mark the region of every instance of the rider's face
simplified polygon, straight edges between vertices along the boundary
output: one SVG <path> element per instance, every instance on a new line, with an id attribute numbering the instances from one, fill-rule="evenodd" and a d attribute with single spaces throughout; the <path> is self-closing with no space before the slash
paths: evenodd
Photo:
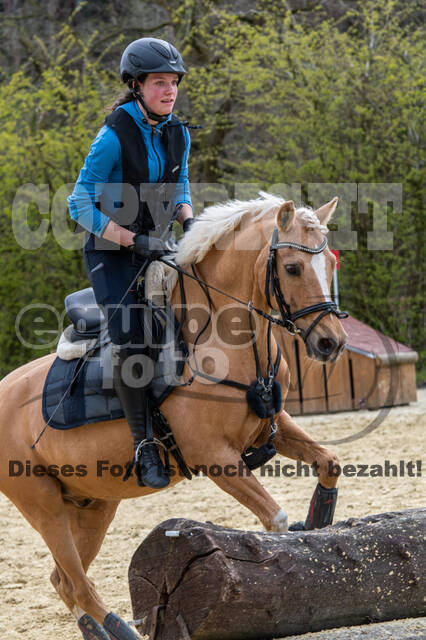
<path id="1" fill-rule="evenodd" d="M 159 115 L 167 115 L 172 112 L 178 91 L 178 75 L 173 73 L 152 73 L 147 76 L 143 83 L 138 83 L 145 102 L 150 110 Z"/>

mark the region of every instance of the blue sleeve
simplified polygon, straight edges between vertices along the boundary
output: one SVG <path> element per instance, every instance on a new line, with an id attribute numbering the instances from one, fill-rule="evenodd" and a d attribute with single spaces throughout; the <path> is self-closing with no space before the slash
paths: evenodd
<path id="1" fill-rule="evenodd" d="M 102 186 L 109 182 L 113 173 L 117 173 L 117 167 L 121 168 L 121 145 L 115 132 L 106 125 L 101 128 L 92 144 L 72 193 L 68 198 L 69 211 L 72 219 L 76 221 L 85 229 L 98 236 L 102 235 L 110 219 L 95 206 L 95 202 L 102 191 Z"/>
<path id="2" fill-rule="evenodd" d="M 179 204 L 185 203 L 190 205 L 192 208 L 192 204 L 190 192 L 190 188 L 188 172 L 188 160 L 190 148 L 190 137 L 187 128 L 183 127 L 184 136 L 185 136 L 186 147 L 183 158 L 181 170 L 174 197 L 174 209 Z"/>

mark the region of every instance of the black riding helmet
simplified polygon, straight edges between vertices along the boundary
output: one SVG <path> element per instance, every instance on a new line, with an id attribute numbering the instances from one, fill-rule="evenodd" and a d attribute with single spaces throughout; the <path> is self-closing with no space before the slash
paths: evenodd
<path id="1" fill-rule="evenodd" d="M 179 83 L 186 71 L 182 58 L 180 54 L 175 47 L 166 41 L 160 39 L 149 37 L 145 37 L 131 42 L 126 48 L 122 56 L 120 66 L 120 72 L 123 82 L 127 82 L 130 79 L 137 79 L 141 74 L 154 73 L 176 73 L 179 77 Z"/>
<path id="2" fill-rule="evenodd" d="M 131 42 L 126 48 L 122 55 L 120 66 L 120 72 L 123 82 L 127 82 L 132 91 L 134 96 L 141 104 L 150 119 L 159 122 L 164 122 L 168 119 L 169 115 L 159 115 L 151 111 L 146 104 L 136 85 L 135 80 L 141 77 L 145 77 L 149 73 L 176 73 L 178 76 L 178 84 L 186 72 L 182 58 L 180 54 L 175 47 L 166 41 L 160 39 L 149 37 L 145 37 Z"/>

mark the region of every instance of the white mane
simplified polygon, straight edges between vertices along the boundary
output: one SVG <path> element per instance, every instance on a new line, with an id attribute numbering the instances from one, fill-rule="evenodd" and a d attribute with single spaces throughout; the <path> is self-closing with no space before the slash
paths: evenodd
<path id="1" fill-rule="evenodd" d="M 234 230 L 245 216 L 253 215 L 253 222 L 282 205 L 286 201 L 273 195 L 260 191 L 260 198 L 247 201 L 232 200 L 224 204 L 219 204 L 208 207 L 196 218 L 197 222 L 181 240 L 176 258 L 176 264 L 183 265 L 200 262 L 206 255 L 212 247 L 221 237 Z M 327 233 L 327 227 L 321 224 L 314 211 L 306 206 L 296 209 L 296 215 L 303 226 L 309 229 L 318 229 L 323 233 Z"/>

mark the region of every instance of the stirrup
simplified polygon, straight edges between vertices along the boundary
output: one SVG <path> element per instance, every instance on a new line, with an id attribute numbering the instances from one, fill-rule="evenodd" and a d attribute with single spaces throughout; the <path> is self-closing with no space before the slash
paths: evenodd
<path id="1" fill-rule="evenodd" d="M 135 451 L 134 458 L 134 462 L 136 463 L 139 461 L 143 447 L 149 444 L 155 444 L 162 447 L 166 450 L 165 445 L 158 439 L 154 437 L 153 439 L 144 438 L 138 445 Z"/>
<path id="2" fill-rule="evenodd" d="M 152 440 L 146 438 L 141 441 L 137 446 L 135 451 L 134 456 L 123 478 L 124 482 L 128 480 L 130 477 L 134 468 L 137 467 L 141 454 L 142 449 L 145 445 L 153 443 L 163 447 L 165 451 L 166 470 L 169 474 L 169 458 L 167 449 L 165 445 L 161 441 L 154 437 Z M 138 481 L 139 479 L 139 474 L 137 473 Z M 139 486 L 144 486 L 143 484 Z"/>
<path id="3" fill-rule="evenodd" d="M 164 445 L 156 438 L 150 439 L 144 438 L 139 444 L 136 450 L 134 459 L 138 484 L 140 486 L 147 486 L 156 489 L 165 488 L 170 482 L 170 469 L 168 453 Z M 143 448 L 148 445 L 153 445 L 154 449 L 150 455 L 155 458 L 147 461 L 143 459 Z M 165 450 L 165 465 L 163 465 L 156 446 L 159 443 Z M 151 476 L 148 482 L 149 475 Z"/>

